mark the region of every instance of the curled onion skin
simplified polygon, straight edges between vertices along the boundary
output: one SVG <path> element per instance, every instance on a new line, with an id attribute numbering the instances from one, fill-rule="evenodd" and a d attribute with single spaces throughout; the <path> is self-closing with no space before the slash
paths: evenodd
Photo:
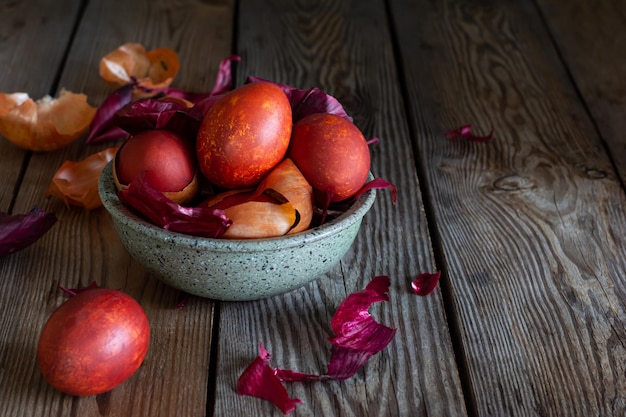
<path id="1" fill-rule="evenodd" d="M 87 103 L 87 96 L 83 94 L 76 94 L 63 89 L 56 99 L 46 96 L 36 101 L 32 100 L 26 93 L 0 94 L 0 133 L 11 142 L 24 149 L 35 151 L 53 151 L 69 145 L 86 132 L 97 110 Z"/>

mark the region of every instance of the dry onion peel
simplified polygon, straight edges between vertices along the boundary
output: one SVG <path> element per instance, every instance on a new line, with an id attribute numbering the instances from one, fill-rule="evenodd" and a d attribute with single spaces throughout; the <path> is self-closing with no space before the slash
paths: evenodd
<path id="1" fill-rule="evenodd" d="M 57 219 L 55 213 L 46 212 L 35 207 L 29 213 L 25 214 L 10 215 L 0 211 L 0 257 L 4 256 L 23 249 L 31 245 L 41 237 L 53 226 Z"/>
<path id="2" fill-rule="evenodd" d="M 98 194 L 98 180 L 103 169 L 109 161 L 113 159 L 118 148 L 109 148 L 91 155 L 79 162 L 67 161 L 57 170 L 48 188 L 45 192 L 45 196 L 53 196 L 63 201 L 68 205 L 77 206 L 90 210 L 100 207 L 102 203 Z"/>
<path id="3" fill-rule="evenodd" d="M 287 202 L 279 203 L 275 202 L 253 201 L 248 201 L 223 210 L 227 217 L 232 220 L 232 224 L 221 237 L 235 239 L 244 239 L 274 237 L 284 235 L 291 229 L 298 219 L 298 214 L 291 203 Z"/>
<path id="4" fill-rule="evenodd" d="M 216 81 L 211 93 L 195 93 L 169 87 L 165 88 L 149 88 L 141 85 L 134 77 L 130 77 L 127 83 L 117 89 L 107 97 L 98 109 L 89 130 L 87 143 L 98 143 L 122 138 L 127 135 L 127 131 L 118 126 L 118 122 L 123 123 L 125 129 L 132 129 L 133 123 L 139 126 L 145 123 L 147 118 L 160 118 L 160 112 L 145 105 L 122 110 L 126 106 L 138 99 L 139 95 L 143 98 L 151 98 L 156 99 L 160 97 L 182 99 L 193 104 L 194 109 L 187 109 L 186 112 L 192 115 L 198 113 L 203 116 L 221 96 L 232 87 L 231 61 L 241 60 L 238 56 L 233 55 L 220 62 Z M 120 110 L 120 117 L 114 121 L 114 115 Z M 150 115 L 143 114 L 145 110 L 149 110 Z M 163 122 L 154 121 L 155 125 Z M 141 94 L 135 92 L 141 89 Z M 186 130 L 191 129 L 187 125 Z"/>
<path id="5" fill-rule="evenodd" d="M 105 81 L 122 85 L 130 83 L 133 78 L 137 79 L 139 85 L 149 89 L 164 88 L 169 86 L 179 71 L 180 65 L 178 54 L 170 48 L 163 48 L 147 51 L 144 46 L 138 43 L 126 43 L 104 56 L 100 61 L 99 68 L 101 76 Z"/>
<path id="6" fill-rule="evenodd" d="M 259 344 L 259 354 L 245 370 L 239 378 L 237 384 L 237 393 L 240 395 L 248 395 L 257 397 L 271 402 L 279 408 L 285 415 L 295 411 L 297 405 L 303 402 L 296 398 L 290 398 L 285 388 L 280 381 L 275 375 L 268 363 L 271 359 L 271 354 L 264 348 L 262 344 Z"/>
<path id="7" fill-rule="evenodd" d="M 332 345 L 331 354 L 326 373 L 321 375 L 304 373 L 283 369 L 271 369 L 268 364 L 271 356 L 260 344 L 260 354 L 244 371 L 237 381 L 237 394 L 242 395 L 250 395 L 270 401 L 285 414 L 292 412 L 300 401 L 296 398 L 290 398 L 281 382 L 303 382 L 320 381 L 332 379 L 343 380 L 351 377 L 368 362 L 371 357 L 386 347 L 395 336 L 396 330 L 376 322 L 367 311 L 373 302 L 389 301 L 388 290 L 390 282 L 389 276 L 379 276 L 372 279 L 365 289 L 349 295 L 341 304 L 331 320 L 331 324 L 335 337 L 329 339 Z"/>
<path id="8" fill-rule="evenodd" d="M 290 102 L 292 109 L 294 123 L 306 116 L 316 113 L 329 113 L 338 115 L 352 121 L 352 117 L 348 115 L 341 104 L 336 98 L 316 87 L 305 90 L 300 89 L 287 85 L 278 83 L 253 76 L 248 76 L 247 82 L 270 82 L 280 87 L 286 94 Z"/>
<path id="9" fill-rule="evenodd" d="M 123 204 L 135 211 L 154 224 L 167 230 L 196 236 L 216 238 L 222 235 L 233 222 L 225 214 L 223 210 L 203 207 L 186 207 L 178 204 L 169 199 L 151 185 L 150 180 L 150 170 L 134 178 L 127 188 L 118 192 L 118 196 Z"/>
<path id="10" fill-rule="evenodd" d="M 436 287 L 439 281 L 441 275 L 441 271 L 437 271 L 436 273 L 421 273 L 411 284 L 413 290 L 416 294 L 421 296 L 425 296 L 431 293 Z"/>
<path id="11" fill-rule="evenodd" d="M 477 142 L 486 142 L 490 141 L 492 137 L 494 132 L 494 128 L 492 127 L 490 132 L 484 136 L 477 136 L 472 133 L 473 126 L 471 124 L 467 124 L 460 127 L 456 129 L 451 130 L 445 133 L 445 136 L 450 140 L 455 140 L 460 138 L 464 138 L 470 141 Z"/>
<path id="12" fill-rule="evenodd" d="M 286 158 L 270 172 L 264 180 L 258 186 L 257 190 L 273 189 L 282 195 L 292 204 L 299 214 L 299 223 L 293 228 L 289 230 L 289 234 L 296 233 L 308 229 L 311 224 L 314 209 L 313 204 L 313 191 L 311 186 L 290 158 Z"/>
<path id="13" fill-rule="evenodd" d="M 78 94 L 62 89 L 57 99 L 47 96 L 36 101 L 32 100 L 26 93 L 0 94 L 0 133 L 17 146 L 31 151 L 50 151 L 62 148 L 72 143 L 86 131 L 95 115 L 96 109 L 88 104 L 86 95 Z"/>
<path id="14" fill-rule="evenodd" d="M 312 188 L 291 160 L 286 158 L 274 168 L 259 184 L 255 189 L 229 190 L 216 195 L 206 200 L 201 206 L 223 209 L 227 216 L 233 223 L 224 234 L 223 238 L 234 238 L 241 239 L 274 237 L 306 230 L 310 225 L 313 213 L 313 205 Z"/>

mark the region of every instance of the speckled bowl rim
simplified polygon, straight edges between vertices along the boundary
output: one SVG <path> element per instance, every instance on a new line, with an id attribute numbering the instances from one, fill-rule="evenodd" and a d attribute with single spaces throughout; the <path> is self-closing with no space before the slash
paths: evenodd
<path id="1" fill-rule="evenodd" d="M 275 251 L 279 241 L 282 248 L 288 248 L 323 239 L 327 236 L 338 233 L 362 219 L 374 203 L 376 196 L 376 189 L 371 189 L 362 194 L 345 212 L 328 222 L 316 227 L 301 232 L 279 237 L 254 239 L 225 239 L 201 237 L 170 231 L 155 225 L 141 218 L 124 206 L 118 198 L 112 175 L 112 162 L 109 162 L 102 171 L 98 183 L 98 192 L 105 209 L 121 223 L 152 238 L 163 240 L 176 239 L 178 243 L 186 247 L 193 248 L 201 247 L 207 250 L 230 253 L 237 252 L 252 252 Z M 368 182 L 374 178 L 371 172 L 368 177 Z"/>

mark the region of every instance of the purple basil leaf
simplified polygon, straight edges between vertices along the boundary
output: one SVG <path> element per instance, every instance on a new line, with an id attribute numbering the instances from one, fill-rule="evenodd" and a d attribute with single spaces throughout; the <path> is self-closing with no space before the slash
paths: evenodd
<path id="1" fill-rule="evenodd" d="M 36 241 L 48 231 L 53 226 L 57 219 L 55 214 L 46 212 L 35 207 L 27 214 L 10 215 L 0 212 L 0 256 L 5 256 L 11 253 L 18 251 L 27 247 Z"/>

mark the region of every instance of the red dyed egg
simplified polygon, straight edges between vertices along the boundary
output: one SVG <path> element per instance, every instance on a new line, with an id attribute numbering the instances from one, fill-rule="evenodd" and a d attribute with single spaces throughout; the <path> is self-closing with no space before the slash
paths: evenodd
<path id="1" fill-rule="evenodd" d="M 45 324 L 40 336 L 37 355 L 40 369 L 45 379 L 55 388 L 65 393 L 80 396 L 96 395 L 109 391 L 122 383 L 135 373 L 143 361 L 148 350 L 150 334 L 149 324 L 143 308 L 130 296 L 120 291 L 100 288 L 83 291 L 69 299 L 56 309 Z"/>
<path id="2" fill-rule="evenodd" d="M 152 185 L 171 199 L 179 203 L 187 202 L 194 198 L 199 188 L 196 176 L 196 164 L 193 146 L 182 137 L 172 132 L 165 130 L 146 130 L 133 136 L 129 136 L 119 149 L 116 155 L 114 165 L 114 175 L 118 189 L 127 186 L 137 176 L 146 172 Z"/>
<path id="3" fill-rule="evenodd" d="M 342 201 L 351 197 L 365 184 L 370 170 L 370 155 L 368 145 L 361 131 L 350 121 L 340 116 L 326 113 L 318 113 L 303 118 L 294 125 L 288 154 L 314 189 L 328 193 L 332 202 Z"/>
<path id="4" fill-rule="evenodd" d="M 256 82 L 241 86 L 218 100 L 205 115 L 197 136 L 196 150 L 199 167 L 206 178 L 214 184 L 227 188 L 247 187 L 255 184 L 283 159 L 288 149 L 292 126 L 291 106 L 287 97 L 279 87 L 269 82 Z"/>

